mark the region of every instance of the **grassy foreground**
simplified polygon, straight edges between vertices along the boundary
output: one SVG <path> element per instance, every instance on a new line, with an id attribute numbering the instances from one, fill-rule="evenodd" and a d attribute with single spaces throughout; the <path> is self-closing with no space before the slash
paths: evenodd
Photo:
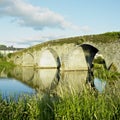
<path id="1" fill-rule="evenodd" d="M 115 95 L 115 89 L 111 89 L 113 90 L 112 92 L 107 94 L 105 93 L 100 94 L 92 89 L 85 88 L 83 92 L 79 94 L 76 94 L 75 92 L 70 95 L 62 95 L 65 97 L 61 98 L 59 96 L 51 94 L 44 94 L 43 96 L 37 95 L 36 96 L 19 98 L 17 102 L 16 102 L 12 99 L 2 100 L 2 98 L 0 98 L 0 120 L 114 120 L 119 120 L 120 112 L 120 94 Z"/>

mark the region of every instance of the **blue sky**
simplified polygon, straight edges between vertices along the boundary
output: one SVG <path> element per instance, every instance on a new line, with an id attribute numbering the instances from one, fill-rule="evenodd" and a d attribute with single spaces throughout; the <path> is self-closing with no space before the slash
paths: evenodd
<path id="1" fill-rule="evenodd" d="M 119 4 L 120 6 L 120 0 L 0 0 L 0 44 L 4 44 L 8 46 L 12 45 L 16 47 L 28 47 L 46 41 L 55 39 L 68 37 L 79 36 L 89 34 L 98 34 L 106 32 L 116 31 L 120 31 L 120 14 L 119 16 L 120 9 Z"/>

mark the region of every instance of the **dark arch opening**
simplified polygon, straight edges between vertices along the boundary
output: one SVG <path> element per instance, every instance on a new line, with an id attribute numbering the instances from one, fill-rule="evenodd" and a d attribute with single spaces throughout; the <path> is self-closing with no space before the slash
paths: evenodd
<path id="1" fill-rule="evenodd" d="M 89 44 L 83 44 L 79 46 L 83 47 L 82 48 L 84 52 L 85 56 L 88 66 L 88 68 L 91 68 L 92 67 L 92 63 L 94 59 L 94 57 L 99 50 L 95 47 Z"/>

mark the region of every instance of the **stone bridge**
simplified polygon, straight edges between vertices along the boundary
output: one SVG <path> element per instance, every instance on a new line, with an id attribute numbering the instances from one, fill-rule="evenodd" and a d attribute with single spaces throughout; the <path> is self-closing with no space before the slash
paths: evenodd
<path id="1" fill-rule="evenodd" d="M 13 60 L 15 64 L 22 66 L 27 66 L 39 68 L 45 68 L 49 69 L 54 68 L 59 68 L 62 70 L 87 70 L 91 67 L 94 57 L 97 53 L 102 55 L 104 57 L 107 67 L 109 67 L 112 63 L 116 66 L 118 71 L 120 72 L 120 40 L 116 40 L 116 41 L 106 43 L 98 42 L 86 41 L 85 43 L 84 40 L 81 44 L 71 43 L 57 44 L 53 44 L 53 41 L 49 42 L 49 44 L 45 44 L 44 46 L 38 45 L 40 46 L 34 46 L 32 47 L 16 53 L 12 55 L 11 60 Z"/>

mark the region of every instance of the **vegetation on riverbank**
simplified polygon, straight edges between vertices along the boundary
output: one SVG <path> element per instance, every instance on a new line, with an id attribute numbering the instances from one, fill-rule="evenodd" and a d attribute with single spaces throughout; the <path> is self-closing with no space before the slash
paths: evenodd
<path id="1" fill-rule="evenodd" d="M 111 64 L 109 68 L 106 67 L 106 64 L 104 59 L 100 57 L 99 57 L 93 60 L 93 66 L 92 71 L 93 69 L 92 73 L 93 71 L 94 76 L 100 79 L 105 80 L 109 82 L 113 81 L 111 82 L 113 82 L 117 80 L 120 80 L 120 73 L 117 72 L 117 68 L 113 65 L 115 64 Z"/>
<path id="2" fill-rule="evenodd" d="M 10 70 L 15 67 L 15 64 L 12 62 L 7 62 L 5 57 L 1 56 L 0 59 L 0 74 L 3 70 L 8 72 Z"/>
<path id="3" fill-rule="evenodd" d="M 89 89 L 85 88 L 83 92 L 78 94 L 77 95 L 74 91 L 72 94 L 68 95 L 63 94 L 63 98 L 60 98 L 59 96 L 51 94 L 44 94 L 44 96 L 39 96 L 41 95 L 30 97 L 19 98 L 19 99 L 16 103 L 14 100 L 10 99 L 6 100 L 2 100 L 2 98 L 0 98 L 0 119 L 3 120 L 22 120 L 20 119 L 27 120 L 104 120 L 102 119 L 109 120 L 119 120 L 120 112 L 120 94 L 116 94 L 115 91 L 115 88 L 110 90 L 114 91 L 115 92 L 108 93 L 102 93 L 102 94 L 97 92 L 92 89 Z"/>

